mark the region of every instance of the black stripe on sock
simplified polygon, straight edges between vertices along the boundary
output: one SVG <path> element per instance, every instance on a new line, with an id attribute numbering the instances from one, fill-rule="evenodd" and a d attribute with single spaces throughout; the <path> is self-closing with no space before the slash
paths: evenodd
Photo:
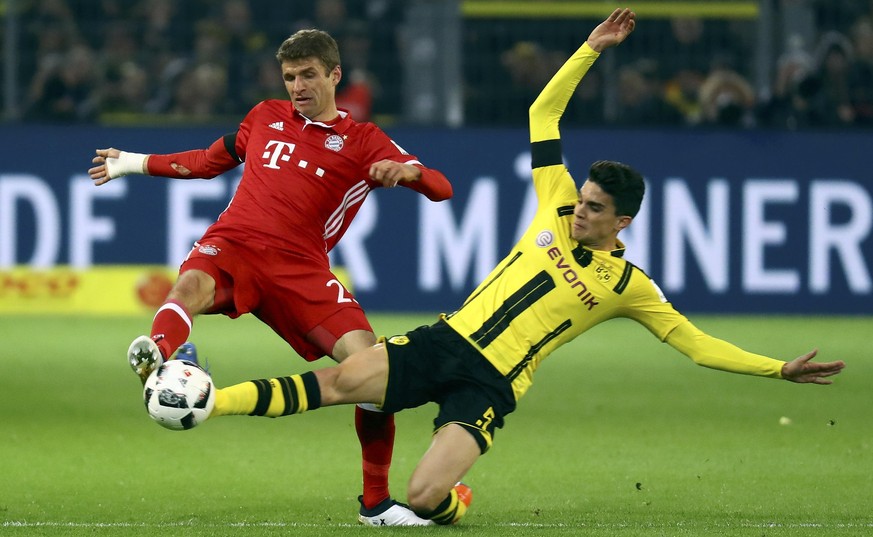
<path id="1" fill-rule="evenodd" d="M 282 392 L 285 403 L 282 415 L 286 416 L 296 412 L 298 404 L 296 404 L 297 400 L 296 395 L 295 385 L 290 377 L 276 378 L 282 390 Z"/>
<path id="2" fill-rule="evenodd" d="M 450 525 L 457 511 L 457 503 L 459 500 L 456 501 L 454 509 L 450 509 L 452 505 L 454 493 L 453 489 L 442 502 L 432 511 L 421 516 L 423 518 L 431 520 L 435 523 L 441 525 Z"/>
<path id="3" fill-rule="evenodd" d="M 264 416 L 269 408 L 272 396 L 272 387 L 268 379 L 260 379 L 251 381 L 255 384 L 258 391 L 258 398 L 254 410 L 249 414 L 255 416 Z"/>
<path id="4" fill-rule="evenodd" d="M 321 406 L 320 387 L 319 389 L 317 378 L 314 372 L 310 371 L 302 374 L 301 376 L 308 401 L 308 406 L 307 410 L 313 410 L 318 408 Z"/>

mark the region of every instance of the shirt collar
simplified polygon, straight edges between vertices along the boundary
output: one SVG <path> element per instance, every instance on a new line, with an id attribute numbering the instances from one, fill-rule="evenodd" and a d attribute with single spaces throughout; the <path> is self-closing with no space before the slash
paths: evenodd
<path id="1" fill-rule="evenodd" d="M 583 268 L 588 266 L 593 259 L 595 251 L 592 250 L 585 247 L 581 244 L 578 244 L 573 250 L 573 254 L 574 258 Z M 625 252 L 625 246 L 621 241 L 617 240 L 617 248 L 607 252 L 613 257 L 622 258 Z"/>
<path id="2" fill-rule="evenodd" d="M 311 120 L 302 114 L 295 108 L 293 110 L 294 114 L 300 118 L 303 123 L 303 128 L 310 125 L 318 126 L 323 128 L 330 129 L 340 134 L 345 133 L 354 122 L 348 110 L 338 108 L 339 118 L 330 124 L 323 122 Z"/>

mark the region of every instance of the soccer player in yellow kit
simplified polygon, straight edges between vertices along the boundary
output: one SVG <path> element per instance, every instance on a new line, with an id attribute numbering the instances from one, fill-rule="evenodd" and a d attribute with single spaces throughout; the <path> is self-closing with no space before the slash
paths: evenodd
<path id="1" fill-rule="evenodd" d="M 416 514 L 442 525 L 456 522 L 465 514 L 471 497 L 469 488 L 457 485 L 479 456 L 489 449 L 494 433 L 532 383 L 534 371 L 551 352 L 597 324 L 616 317 L 631 318 L 700 365 L 730 372 L 785 379 L 795 382 L 825 384 L 844 367 L 843 362 L 813 363 L 816 350 L 787 362 L 751 353 L 701 332 L 669 303 L 655 284 L 643 271 L 623 259 L 624 247 L 616 235 L 630 224 L 643 199 L 644 185 L 641 175 L 626 164 L 608 161 L 595 162 L 579 191 L 562 161 L 558 122 L 578 83 L 605 48 L 621 43 L 635 27 L 634 12 L 618 9 L 592 31 L 588 39 L 557 72 L 530 108 L 533 179 L 538 199 L 537 215 L 520 241 L 456 312 L 441 318 L 437 323 L 391 338 L 353 355 L 337 366 L 293 376 L 253 381 L 218 390 L 213 415 L 241 414 L 279 416 L 335 404 L 376 403 L 389 413 L 431 402 L 440 404 L 432 443 L 410 478 L 407 501 Z"/>

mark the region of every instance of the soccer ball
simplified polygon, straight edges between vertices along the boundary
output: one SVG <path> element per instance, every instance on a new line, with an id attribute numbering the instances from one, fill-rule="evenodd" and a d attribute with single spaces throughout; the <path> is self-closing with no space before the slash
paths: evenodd
<path id="1" fill-rule="evenodd" d="M 215 389 L 210 375 L 196 364 L 183 360 L 169 360 L 153 371 L 145 383 L 143 395 L 146 408 L 150 416 L 160 425 L 171 430 L 185 430 L 193 428 L 207 419 L 212 411 L 215 400 Z"/>

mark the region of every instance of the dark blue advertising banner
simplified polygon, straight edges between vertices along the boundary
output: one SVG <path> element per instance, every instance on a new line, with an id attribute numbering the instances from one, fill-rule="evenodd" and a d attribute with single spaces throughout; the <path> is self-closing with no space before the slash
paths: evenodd
<path id="1" fill-rule="evenodd" d="M 618 237 L 627 245 L 627 257 L 648 273 L 680 311 L 722 313 L 873 314 L 873 173 L 867 159 L 873 151 L 872 133 L 805 133 L 581 130 L 563 132 L 564 160 L 580 186 L 592 161 L 603 159 L 624 161 L 644 173 L 647 183 L 646 199 L 633 224 Z M 114 147 L 142 153 L 164 153 L 204 147 L 233 128 L 133 128 L 2 126 L 0 134 L 5 149 L 0 164 L 0 269 L 24 265 L 35 267 L 146 264 L 178 265 L 198 237 L 231 201 L 243 167 L 209 181 L 181 181 L 133 175 L 95 188 L 87 175 L 95 148 Z M 351 228 L 331 254 L 334 264 L 346 268 L 358 299 L 368 311 L 452 311 L 511 248 L 532 217 L 536 201 L 531 187 L 528 133 L 520 129 L 396 129 L 388 131 L 395 141 L 427 165 L 442 170 L 453 183 L 455 195 L 449 202 L 433 203 L 407 189 L 375 190 L 368 198 Z"/>

